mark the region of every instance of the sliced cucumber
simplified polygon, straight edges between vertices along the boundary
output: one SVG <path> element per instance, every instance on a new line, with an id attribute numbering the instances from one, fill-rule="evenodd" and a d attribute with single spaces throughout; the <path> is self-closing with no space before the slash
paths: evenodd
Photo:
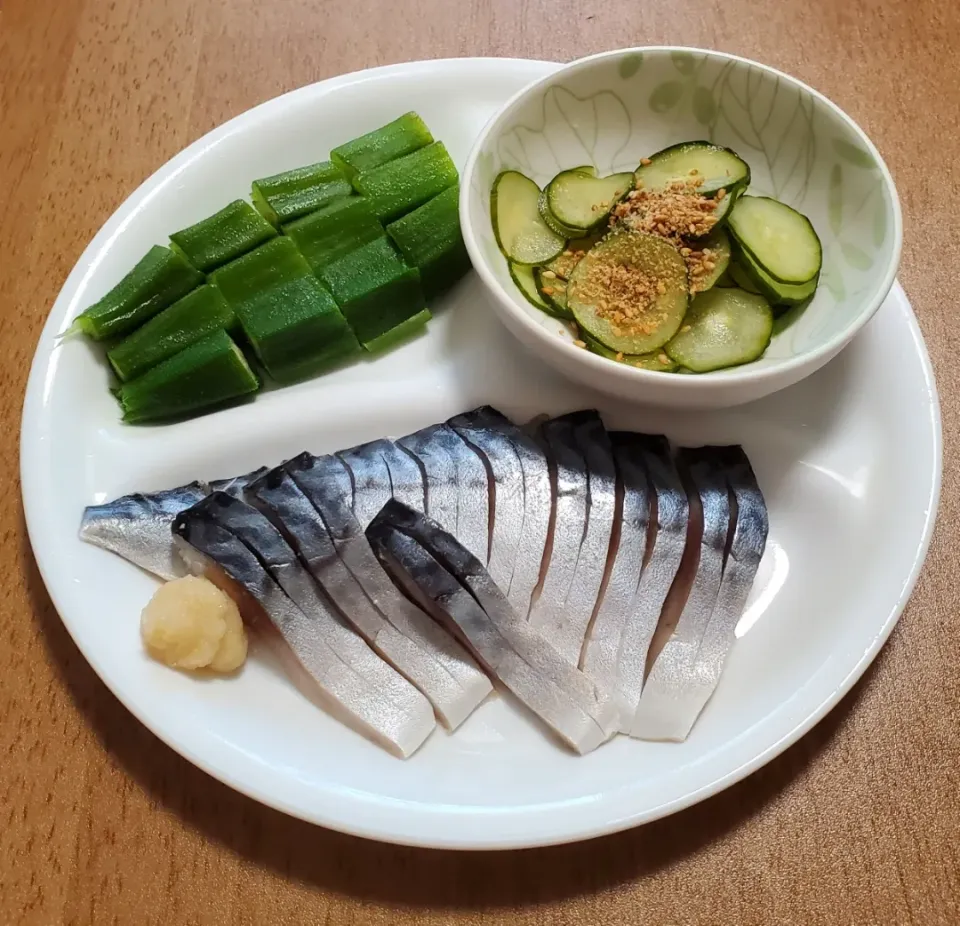
<path id="1" fill-rule="evenodd" d="M 572 272 L 567 291 L 568 306 L 582 329 L 609 348 L 625 354 L 643 354 L 658 349 L 670 339 L 679 329 L 688 305 L 688 276 L 684 259 L 672 244 L 658 236 L 631 230 L 624 230 L 607 236 L 587 253 Z M 617 293 L 609 285 L 610 273 L 619 273 L 618 268 L 628 268 L 628 281 L 622 281 Z M 635 280 L 638 287 L 637 301 L 631 302 L 622 290 Z M 664 292 L 654 294 L 652 299 L 643 292 L 652 283 L 660 283 Z M 617 318 L 618 314 L 628 314 L 628 318 Z"/>
<path id="2" fill-rule="evenodd" d="M 664 190 L 677 180 L 688 181 L 696 174 L 703 178 L 703 183 L 696 189 L 701 195 L 712 196 L 723 188 L 729 193 L 736 189 L 744 189 L 750 184 L 750 166 L 730 149 L 715 145 L 706 141 L 693 141 L 674 145 L 662 150 L 644 160 L 635 172 L 635 180 L 647 190 Z"/>
<path id="3" fill-rule="evenodd" d="M 693 300 L 680 331 L 665 347 L 665 352 L 677 363 L 697 373 L 703 373 L 751 362 L 762 355 L 770 341 L 773 325 L 773 313 L 765 298 L 739 289 L 714 289 L 699 295 Z"/>
<path id="4" fill-rule="evenodd" d="M 509 271 L 511 277 L 526 300 L 540 310 L 552 315 L 551 308 L 538 291 L 534 277 L 534 267 L 509 262 Z"/>
<path id="5" fill-rule="evenodd" d="M 541 217 L 548 227 L 557 234 L 562 236 L 565 239 L 582 237 L 587 233 L 586 229 L 568 226 L 558 220 L 550 211 L 546 189 L 539 194 L 538 203 L 538 209 Z"/>
<path id="6" fill-rule="evenodd" d="M 551 230 L 544 222 L 537 207 L 541 191 L 533 181 L 516 171 L 504 171 L 495 179 L 491 193 L 491 218 L 497 242 L 504 255 L 512 262 L 527 265 L 544 264 L 561 254 L 565 246 L 565 238 Z"/>
<path id="7" fill-rule="evenodd" d="M 730 288 L 735 287 L 738 285 L 732 275 L 732 265 L 728 264 L 727 268 L 714 284 L 715 287 L 724 288 Z"/>
<path id="8" fill-rule="evenodd" d="M 581 336 L 588 350 L 605 358 L 637 368 L 659 372 L 673 372 L 678 369 L 678 364 L 674 361 L 663 351 L 659 350 L 644 354 L 636 355 L 619 354 L 611 350 L 582 331 Z"/>
<path id="9" fill-rule="evenodd" d="M 603 224 L 614 207 L 633 186 L 634 180 L 632 173 L 620 173 L 601 178 L 588 174 L 581 168 L 561 172 L 546 186 L 544 193 L 549 213 L 565 228 L 580 230 L 582 234 Z"/>
<path id="10" fill-rule="evenodd" d="M 738 258 L 740 274 L 750 282 L 751 287 L 744 287 L 764 295 L 773 305 L 792 306 L 807 301 L 815 292 L 819 282 L 819 272 L 814 278 L 803 284 L 788 284 L 779 282 L 765 272 L 746 250 L 740 249 Z"/>
<path id="11" fill-rule="evenodd" d="M 548 303 L 557 317 L 572 318 L 573 316 L 567 304 L 567 281 L 561 279 L 555 275 L 551 278 L 545 275 L 551 271 L 536 266 L 533 270 L 534 278 L 538 291 L 543 299 Z"/>
<path id="12" fill-rule="evenodd" d="M 761 294 L 759 289 L 753 282 L 752 278 L 743 268 L 738 262 L 732 262 L 729 267 L 729 273 L 734 285 L 753 294 Z"/>
<path id="13" fill-rule="evenodd" d="M 729 217 L 729 227 L 736 240 L 760 268 L 777 282 L 791 284 L 802 284 L 814 279 L 820 271 L 822 260 L 821 243 L 808 218 L 785 204 L 767 197 L 742 196 L 737 201 Z"/>
<path id="14" fill-rule="evenodd" d="M 731 243 L 728 235 L 723 228 L 715 228 L 710 234 L 698 242 L 698 251 L 710 251 L 709 259 L 714 265 L 713 269 L 707 270 L 698 275 L 690 274 L 690 289 L 692 293 L 697 293 L 707 291 L 717 284 L 728 268 L 731 258 Z"/>

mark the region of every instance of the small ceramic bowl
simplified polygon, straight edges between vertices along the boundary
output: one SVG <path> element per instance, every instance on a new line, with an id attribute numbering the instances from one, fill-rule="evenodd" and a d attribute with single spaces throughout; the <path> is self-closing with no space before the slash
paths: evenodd
<path id="1" fill-rule="evenodd" d="M 493 308 L 520 341 L 568 377 L 610 394 L 644 404 L 685 408 L 725 407 L 752 401 L 801 381 L 836 356 L 876 312 L 893 284 L 901 253 L 902 227 L 899 202 L 892 177 L 874 145 L 852 119 L 829 100 L 797 80 L 764 65 L 714 51 L 674 47 L 620 49 L 575 61 L 516 94 L 487 124 L 474 145 L 463 174 L 460 208 L 463 233 L 472 261 L 490 295 Z M 809 216 L 824 246 L 820 287 L 810 304 L 779 317 L 772 342 L 760 360 L 735 368 L 702 375 L 681 375 L 639 370 L 593 354 L 574 345 L 572 333 L 561 323 L 534 308 L 518 291 L 495 241 L 490 212 L 490 188 L 502 170 L 517 169 L 542 186 L 562 169 L 591 163 L 603 174 L 634 169 L 641 158 L 677 142 L 704 139 L 735 149 L 752 167 L 751 193 L 776 197 Z"/>

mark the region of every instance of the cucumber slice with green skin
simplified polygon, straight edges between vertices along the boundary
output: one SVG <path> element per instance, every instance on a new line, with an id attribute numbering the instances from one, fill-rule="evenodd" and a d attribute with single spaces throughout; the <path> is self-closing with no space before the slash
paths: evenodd
<path id="1" fill-rule="evenodd" d="M 522 295 L 534 307 L 547 314 L 558 317 L 553 306 L 547 302 L 537 288 L 534 274 L 536 269 L 530 266 L 508 262 L 511 277 Z"/>
<path id="2" fill-rule="evenodd" d="M 108 351 L 108 360 L 120 379 L 125 382 L 132 380 L 190 345 L 219 330 L 232 328 L 236 321 L 234 314 L 216 287 L 204 284 L 155 316 Z"/>
<path id="3" fill-rule="evenodd" d="M 605 230 L 589 236 L 575 239 L 568 241 L 564 251 L 558 256 L 544 265 L 544 269 L 553 271 L 561 279 L 566 281 L 576 266 L 586 253 L 603 238 L 607 231 Z"/>
<path id="4" fill-rule="evenodd" d="M 282 236 L 275 239 L 213 273 L 211 278 L 235 313 L 259 360 L 272 378 L 281 383 L 294 382 L 314 375 L 360 352 L 360 345 L 332 296 L 314 275 L 309 265 L 289 238 Z"/>
<path id="5" fill-rule="evenodd" d="M 213 215 L 195 224 L 170 235 L 170 239 L 190 263 L 203 273 L 207 273 L 250 251 L 277 235 L 276 229 L 245 200 L 236 200 Z"/>
<path id="6" fill-rule="evenodd" d="M 544 268 L 538 267 L 533 270 L 534 279 L 537 289 L 544 301 L 549 304 L 551 312 L 557 317 L 569 319 L 574 317 L 567 304 L 567 281 L 562 280 L 558 277 L 546 277 Z"/>
<path id="7" fill-rule="evenodd" d="M 388 333 L 422 311 L 426 306 L 418 270 L 407 265 L 385 235 L 359 248 L 322 270 L 319 275 L 321 282 L 329 289 L 360 342 L 369 350 Z"/>
<path id="8" fill-rule="evenodd" d="M 581 336 L 587 349 L 610 360 L 640 369 L 668 373 L 673 372 L 678 368 L 678 364 L 671 359 L 661 350 L 639 355 L 619 355 L 585 333 L 581 332 Z"/>
<path id="9" fill-rule="evenodd" d="M 565 248 L 566 240 L 564 236 L 553 231 L 544 221 L 538 209 L 540 189 L 533 181 L 516 171 L 504 171 L 495 179 L 491 192 L 491 218 L 496 239 L 501 252 L 513 263 L 533 266 L 544 264 L 560 255 Z"/>
<path id="10" fill-rule="evenodd" d="M 728 288 L 737 287 L 738 285 L 732 274 L 732 264 L 728 264 L 728 266 L 714 284 L 715 287 L 724 288 Z"/>
<path id="11" fill-rule="evenodd" d="M 257 210 L 274 226 L 289 222 L 308 214 L 338 199 L 351 195 L 354 190 L 343 171 L 329 160 L 256 180 L 252 183 L 251 197 Z"/>
<path id="12" fill-rule="evenodd" d="M 366 199 L 360 196 L 351 196 L 331 203 L 327 206 L 284 226 L 284 234 L 291 239 L 316 273 L 353 250 L 382 236 L 383 228 L 370 207 Z"/>
<path id="13" fill-rule="evenodd" d="M 551 180 L 544 190 L 547 210 L 563 227 L 581 230 L 581 234 L 597 228 L 606 222 L 612 210 L 634 185 L 633 173 L 620 173 L 601 178 L 585 173 L 581 168 L 563 171 Z"/>
<path id="14" fill-rule="evenodd" d="M 354 178 L 353 184 L 356 191 L 367 198 L 375 214 L 385 225 L 412 211 L 448 188 L 458 183 L 458 172 L 442 142 L 434 142 L 413 152 L 361 173 Z"/>
<path id="15" fill-rule="evenodd" d="M 808 218 L 785 204 L 771 198 L 745 195 L 738 199 L 730 215 L 728 225 L 737 242 L 759 267 L 776 282 L 797 285 L 813 280 L 820 271 L 822 263 L 822 249 L 820 241 Z"/>
<path id="16" fill-rule="evenodd" d="M 331 151 L 331 160 L 341 168 L 348 178 L 352 179 L 361 172 L 371 170 L 399 157 L 409 154 L 432 143 L 434 139 L 430 131 L 419 115 L 414 112 L 408 112 L 390 123 L 341 145 Z"/>
<path id="17" fill-rule="evenodd" d="M 459 184 L 446 190 L 406 216 L 387 226 L 386 231 L 406 261 L 419 270 L 424 294 L 428 301 L 443 293 L 458 281 L 472 267 L 463 241 L 459 219 Z"/>
<path id="18" fill-rule="evenodd" d="M 714 228 L 711 233 L 697 242 L 698 251 L 710 250 L 710 257 L 714 264 L 714 268 L 698 276 L 690 275 L 690 289 L 693 294 L 704 292 L 715 286 L 727 270 L 731 260 L 731 244 L 729 236 L 723 228 Z"/>
<path id="19" fill-rule="evenodd" d="M 761 356 L 769 344 L 773 327 L 773 311 L 765 298 L 739 289 L 711 289 L 695 297 L 680 331 L 664 348 L 669 357 L 682 366 L 699 374 L 752 362 Z"/>
<path id="20" fill-rule="evenodd" d="M 567 289 L 567 303 L 581 329 L 612 350 L 625 354 L 643 354 L 656 350 L 672 338 L 681 325 L 689 302 L 688 275 L 685 262 L 678 249 L 664 238 L 638 231 L 624 230 L 606 237 L 588 252 L 572 272 Z M 635 313 L 628 323 L 614 324 L 610 313 L 619 307 L 606 282 L 610 273 L 618 267 L 628 267 L 630 276 L 640 284 L 656 281 L 665 289 L 646 304 L 629 304 L 621 298 L 622 308 Z"/>
<path id="21" fill-rule="evenodd" d="M 819 281 L 819 273 L 811 280 L 802 284 L 787 284 L 779 282 L 768 274 L 757 264 L 749 253 L 740 248 L 738 255 L 738 270 L 741 276 L 750 283 L 748 290 L 758 292 L 766 297 L 774 306 L 793 306 L 807 301 L 816 291 Z"/>
<path id="22" fill-rule="evenodd" d="M 750 183 L 750 166 L 732 150 L 704 141 L 693 141 L 673 145 L 650 156 L 635 172 L 635 180 L 647 190 L 665 190 L 676 180 L 689 181 L 692 175 L 690 171 L 696 171 L 703 179 L 703 183 L 696 191 L 702 195 L 712 196 L 724 188 L 729 193 L 736 189 L 745 189 Z"/>
<path id="23" fill-rule="evenodd" d="M 548 201 L 546 190 L 540 192 L 537 205 L 541 217 L 548 227 L 554 232 L 565 239 L 572 238 L 579 238 L 587 234 L 587 230 L 583 228 L 577 228 L 566 225 L 558 220 L 550 211 Z"/>
<path id="24" fill-rule="evenodd" d="M 66 334 L 79 332 L 96 341 L 102 341 L 126 335 L 205 282 L 203 275 L 179 254 L 165 247 L 153 246 L 124 278 L 97 302 L 80 314 Z"/>
<path id="25" fill-rule="evenodd" d="M 733 285 L 753 294 L 761 295 L 760 290 L 753 282 L 751 277 L 738 262 L 733 261 L 728 268 L 730 276 L 733 281 Z"/>
<path id="26" fill-rule="evenodd" d="M 124 414 L 124 422 L 139 423 L 179 417 L 205 410 L 256 391 L 260 384 L 240 349 L 224 331 L 220 330 L 196 342 L 120 388 L 118 395 Z"/>

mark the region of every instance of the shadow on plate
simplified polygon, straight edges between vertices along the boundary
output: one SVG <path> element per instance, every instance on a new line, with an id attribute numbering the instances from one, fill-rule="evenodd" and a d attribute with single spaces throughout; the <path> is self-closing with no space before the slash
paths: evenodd
<path id="1" fill-rule="evenodd" d="M 504 852 L 447 852 L 391 846 L 340 834 L 299 821 L 261 805 L 215 781 L 160 742 L 116 700 L 78 652 L 49 599 L 22 527 L 21 563 L 34 613 L 38 615 L 43 637 L 73 701 L 94 730 L 103 746 L 148 795 L 212 840 L 283 877 L 292 877 L 328 892 L 369 901 L 426 908 L 500 909 L 548 902 L 599 892 L 642 878 L 674 864 L 735 832 L 805 773 L 847 721 L 875 670 L 876 662 L 850 694 L 820 724 L 793 747 L 746 780 L 685 811 L 639 828 L 579 844 Z"/>

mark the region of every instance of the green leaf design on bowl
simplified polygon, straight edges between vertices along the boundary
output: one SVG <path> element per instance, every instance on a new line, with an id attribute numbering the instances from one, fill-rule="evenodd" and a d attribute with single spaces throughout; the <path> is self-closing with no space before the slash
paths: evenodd
<path id="1" fill-rule="evenodd" d="M 873 158 L 867 152 L 852 144 L 842 139 L 834 139 L 832 144 L 837 155 L 852 165 L 865 169 L 873 169 L 877 166 Z"/>
<path id="2" fill-rule="evenodd" d="M 828 190 L 828 211 L 831 229 L 835 234 L 839 234 L 842 227 L 843 193 L 841 164 L 835 164 L 831 171 Z"/>
<path id="3" fill-rule="evenodd" d="M 698 122 L 704 125 L 711 125 L 717 116 L 717 106 L 711 90 L 703 86 L 697 86 L 694 91 L 692 102 L 692 107 L 694 115 Z"/>
<path id="4" fill-rule="evenodd" d="M 685 76 L 693 75 L 696 65 L 694 56 L 687 52 L 671 52 L 671 59 L 678 72 Z"/>
<path id="5" fill-rule="evenodd" d="M 666 81 L 655 88 L 651 94 L 649 101 L 650 108 L 656 113 L 661 114 L 668 111 L 677 105 L 683 95 L 684 86 L 680 81 Z"/>
<path id="6" fill-rule="evenodd" d="M 869 255 L 857 245 L 844 241 L 841 245 L 841 251 L 845 259 L 849 265 L 861 271 L 865 271 L 871 268 L 873 264 L 873 257 Z"/>
<path id="7" fill-rule="evenodd" d="M 637 74 L 643 63 L 643 55 L 640 53 L 633 53 L 625 56 L 620 62 L 618 70 L 620 77 L 625 80 L 630 78 Z"/>

